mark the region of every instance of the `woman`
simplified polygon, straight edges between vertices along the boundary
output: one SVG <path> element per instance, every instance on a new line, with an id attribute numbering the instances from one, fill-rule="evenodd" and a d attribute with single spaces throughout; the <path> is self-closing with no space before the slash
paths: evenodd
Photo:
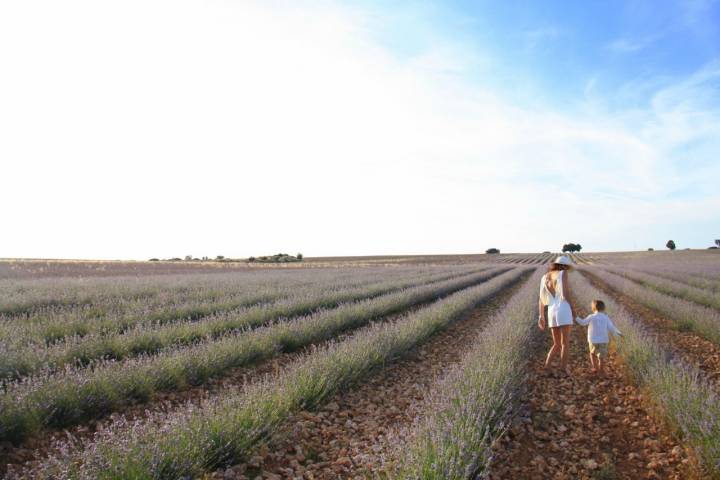
<path id="1" fill-rule="evenodd" d="M 552 336 L 553 344 L 547 355 L 545 365 L 546 369 L 559 353 L 562 368 L 566 373 L 571 374 L 568 365 L 570 332 L 574 317 L 574 309 L 568 300 L 570 296 L 570 291 L 568 283 L 568 272 L 571 266 L 571 260 L 566 256 L 559 256 L 551 265 L 549 272 L 542 277 L 540 290 L 539 311 L 539 318 L 538 322 L 539 328 L 543 330 L 549 325 Z"/>

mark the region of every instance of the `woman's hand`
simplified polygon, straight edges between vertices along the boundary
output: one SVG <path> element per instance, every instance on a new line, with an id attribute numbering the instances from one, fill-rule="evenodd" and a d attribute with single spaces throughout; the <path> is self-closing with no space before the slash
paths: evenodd
<path id="1" fill-rule="evenodd" d="M 538 319 L 538 326 L 540 330 L 545 330 L 546 326 L 546 320 L 541 316 L 539 316 Z"/>

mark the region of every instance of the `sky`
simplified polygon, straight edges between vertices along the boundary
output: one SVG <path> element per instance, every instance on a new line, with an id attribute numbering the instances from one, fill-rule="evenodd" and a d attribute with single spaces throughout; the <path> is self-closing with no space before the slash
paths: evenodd
<path id="1" fill-rule="evenodd" d="M 586 251 L 660 249 L 672 238 L 680 248 L 706 248 L 720 235 L 720 0 L 646 1 L 401 1 L 100 0 L 0 2 L 0 203 L 3 207 L 0 257 L 134 259 L 224 255 L 228 257 L 303 252 L 306 256 L 476 253 L 494 246 L 504 252 L 558 251 L 565 242 L 581 243 Z"/>

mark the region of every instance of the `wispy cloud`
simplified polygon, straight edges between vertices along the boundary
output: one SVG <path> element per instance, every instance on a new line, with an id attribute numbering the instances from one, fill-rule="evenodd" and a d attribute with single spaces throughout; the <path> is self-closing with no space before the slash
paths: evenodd
<path id="1" fill-rule="evenodd" d="M 543 42 L 555 39 L 561 36 L 561 30 L 554 26 L 547 26 L 543 27 L 525 30 L 521 34 L 528 48 L 535 48 Z"/>
<path id="2" fill-rule="evenodd" d="M 607 44 L 606 48 L 611 51 L 619 53 L 634 53 L 646 49 L 659 40 L 664 35 L 660 34 L 654 34 L 638 38 L 619 38 Z"/>

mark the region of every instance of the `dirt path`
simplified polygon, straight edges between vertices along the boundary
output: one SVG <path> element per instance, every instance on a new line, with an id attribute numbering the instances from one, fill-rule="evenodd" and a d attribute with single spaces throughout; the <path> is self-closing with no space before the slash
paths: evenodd
<path id="1" fill-rule="evenodd" d="M 496 457 L 492 463 L 490 478 L 494 480 L 520 479 L 668 479 L 685 480 L 695 478 L 688 455 L 666 430 L 661 422 L 651 415 L 641 393 L 627 381 L 614 352 L 606 366 L 606 377 L 602 379 L 592 375 L 587 355 L 586 328 L 574 326 L 572 336 L 570 363 L 573 375 L 569 376 L 543 371 L 543 358 L 533 359 L 529 366 L 531 373 L 527 388 L 521 399 L 520 413 L 509 430 L 494 446 Z M 546 342 L 550 347 L 549 333 Z"/>
<path id="2" fill-rule="evenodd" d="M 445 373 L 448 366 L 458 362 L 488 318 L 502 307 L 523 282 L 519 282 L 494 297 L 465 318 L 436 335 L 427 343 L 416 349 L 401 360 L 386 367 L 354 389 L 339 393 L 319 411 L 303 411 L 291 418 L 270 444 L 263 447 L 251 461 L 214 474 L 214 478 L 237 479 L 274 478 L 337 479 L 371 478 L 383 465 L 384 454 L 390 451 L 392 440 L 422 412 L 426 395 L 435 381 Z"/>
<path id="3" fill-rule="evenodd" d="M 720 392 L 720 346 L 701 337 L 690 331 L 679 331 L 672 328 L 672 322 L 656 311 L 644 306 L 629 296 L 612 288 L 596 276 L 589 272 L 582 272 L 590 281 L 592 285 L 609 295 L 629 311 L 636 318 L 641 321 L 651 334 L 656 337 L 659 343 L 676 357 L 687 363 L 696 367 L 705 373 L 708 379 L 715 383 Z"/>

